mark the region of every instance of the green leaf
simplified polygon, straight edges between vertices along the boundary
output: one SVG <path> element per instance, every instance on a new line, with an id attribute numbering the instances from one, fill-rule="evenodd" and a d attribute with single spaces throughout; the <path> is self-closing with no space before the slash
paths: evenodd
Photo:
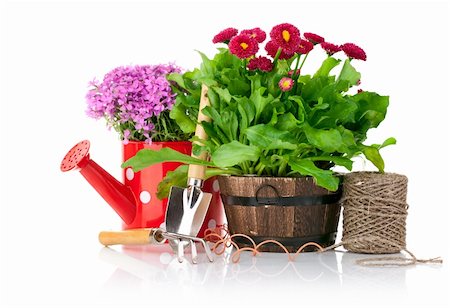
<path id="1" fill-rule="evenodd" d="M 202 63 L 200 67 L 200 71 L 202 72 L 204 78 L 205 77 L 206 77 L 214 79 L 215 63 L 211 60 L 203 53 L 199 51 L 197 51 L 200 55 L 202 59 Z"/>
<path id="2" fill-rule="evenodd" d="M 304 130 L 307 138 L 310 143 L 321 150 L 328 153 L 332 153 L 338 151 L 342 147 L 343 143 L 341 135 L 337 129 L 317 129 L 312 127 L 305 123 L 304 126 Z"/>
<path id="3" fill-rule="evenodd" d="M 246 135 L 251 144 L 258 147 L 263 150 L 280 149 L 289 149 L 294 150 L 297 146 L 297 142 L 295 138 L 288 132 L 279 130 L 272 126 L 264 124 L 260 124 L 248 128 L 245 132 Z"/>
<path id="4" fill-rule="evenodd" d="M 343 143 L 342 148 L 339 149 L 339 152 L 343 153 L 347 153 L 349 157 L 353 157 L 354 153 L 359 151 L 358 147 L 357 146 L 357 141 L 354 135 L 351 131 L 347 129 L 342 126 L 340 126 L 337 128 L 341 135 Z"/>
<path id="5" fill-rule="evenodd" d="M 233 111 L 228 110 L 224 110 L 221 114 L 222 119 L 223 127 L 221 127 L 225 134 L 228 136 L 229 140 L 237 140 L 237 137 L 238 121 L 236 113 Z"/>
<path id="6" fill-rule="evenodd" d="M 393 137 L 391 137 L 387 139 L 377 148 L 380 149 L 390 145 L 395 145 L 396 143 L 396 139 Z"/>
<path id="7" fill-rule="evenodd" d="M 217 87 L 213 87 L 212 89 L 217 93 L 221 100 L 225 101 L 228 105 L 229 104 L 231 100 L 231 96 L 228 89 L 224 89 Z"/>
<path id="8" fill-rule="evenodd" d="M 250 97 L 250 101 L 255 105 L 255 119 L 258 120 L 261 114 L 267 105 L 268 104 L 274 100 L 274 99 L 270 94 L 266 97 L 262 96 L 266 90 L 263 86 L 255 91 L 253 91 Z"/>
<path id="9" fill-rule="evenodd" d="M 353 161 L 348 158 L 344 157 L 336 156 L 317 156 L 315 157 L 309 157 L 305 158 L 305 160 L 316 161 L 324 161 L 329 162 L 329 161 L 333 162 L 337 165 L 344 166 L 347 170 L 351 171 L 352 169 L 352 167 Z"/>
<path id="10" fill-rule="evenodd" d="M 288 163 L 292 170 L 297 172 L 305 176 L 310 176 L 314 177 L 316 184 L 329 190 L 330 191 L 336 191 L 339 186 L 339 180 L 337 177 L 333 176 L 333 172 L 330 170 L 323 170 L 315 166 L 313 162 L 309 160 L 297 159 L 290 159 Z"/>
<path id="11" fill-rule="evenodd" d="M 377 93 L 364 91 L 353 96 L 353 98 L 356 103 L 358 107 L 355 117 L 356 123 L 356 128 L 353 130 L 359 130 L 365 133 L 368 129 L 377 127 L 384 119 L 387 112 L 387 108 L 389 104 L 389 96 L 381 96 Z"/>
<path id="12" fill-rule="evenodd" d="M 295 102 L 297 105 L 298 107 L 297 118 L 302 124 L 305 120 L 306 112 L 304 103 L 303 99 L 299 96 L 291 96 L 290 95 L 289 100 Z M 310 107 L 308 105 L 307 108 L 309 108 Z M 307 109 L 309 110 L 311 109 Z"/>
<path id="13" fill-rule="evenodd" d="M 211 106 L 212 107 L 217 110 L 220 109 L 220 100 L 218 94 L 211 88 L 209 88 L 208 91 L 207 95 Z"/>
<path id="14" fill-rule="evenodd" d="M 239 164 L 246 161 L 257 161 L 261 153 L 257 147 L 253 146 L 245 145 L 237 141 L 233 140 L 232 142 L 222 145 L 213 153 L 211 157 L 211 161 L 218 167 L 222 168 L 231 167 Z"/>
<path id="15" fill-rule="evenodd" d="M 175 104 L 169 115 L 171 119 L 175 120 L 178 125 L 184 133 L 193 133 L 195 130 L 196 123 L 190 119 L 190 118 L 186 113 L 186 108 L 180 104 Z"/>
<path id="16" fill-rule="evenodd" d="M 182 74 L 176 73 L 172 73 L 165 76 L 168 81 L 173 81 L 177 83 L 180 86 L 185 89 L 186 87 Z"/>
<path id="17" fill-rule="evenodd" d="M 182 165 L 172 171 L 167 172 L 163 180 L 158 184 L 157 191 L 157 198 L 161 200 L 168 197 L 171 189 L 174 186 L 183 188 L 187 186 L 187 181 L 188 165 Z M 226 170 L 215 168 L 207 168 L 205 172 L 205 180 L 215 176 L 226 174 L 239 175 L 232 170 Z"/>
<path id="18" fill-rule="evenodd" d="M 314 75 L 314 77 L 323 76 L 328 76 L 331 70 L 339 64 L 341 60 L 336 59 L 332 57 L 327 57 L 323 62 L 321 66 L 318 70 Z"/>
<path id="19" fill-rule="evenodd" d="M 177 151 L 170 148 L 164 148 L 158 151 L 149 149 L 145 149 L 138 151 L 136 155 L 132 157 L 123 163 L 121 167 L 124 168 L 128 167 L 132 167 L 135 172 L 140 171 L 152 165 L 164 162 L 178 162 L 187 164 L 191 164 L 207 166 L 215 166 L 212 163 L 192 157 L 188 155 L 183 154 Z"/>
<path id="20" fill-rule="evenodd" d="M 347 58 L 344 63 L 343 67 L 339 76 L 336 82 L 338 82 L 342 80 L 344 81 L 348 81 L 350 86 L 352 86 L 356 85 L 361 78 L 361 74 L 350 64 L 350 60 Z M 348 86 L 347 89 L 342 89 L 344 92 L 348 90 Z"/>
<path id="21" fill-rule="evenodd" d="M 363 150 L 363 153 L 367 159 L 373 163 L 378 169 L 379 171 L 383 173 L 384 171 L 384 161 L 379 152 L 378 148 L 371 146 L 365 146 Z"/>
<path id="22" fill-rule="evenodd" d="M 158 184 L 157 191 L 157 198 L 161 200 L 168 197 L 171 189 L 173 186 L 178 187 L 186 187 L 187 179 L 188 165 L 182 165 L 172 171 L 167 171 L 166 175 L 162 181 Z"/>
<path id="23" fill-rule="evenodd" d="M 275 126 L 278 130 L 285 131 L 291 131 L 299 127 L 299 126 L 302 122 L 297 119 L 292 113 L 288 112 L 288 113 L 283 114 L 278 117 L 278 121 Z"/>
<path id="24" fill-rule="evenodd" d="M 250 89 L 250 85 L 246 81 L 245 79 L 231 79 L 229 85 L 228 83 L 227 87 L 232 95 L 247 95 Z"/>
<path id="25" fill-rule="evenodd" d="M 319 97 L 321 96 L 321 93 L 323 89 L 329 85 L 334 83 L 334 77 L 322 76 L 318 76 L 311 79 L 304 84 L 301 90 L 301 96 L 305 102 L 309 103 L 310 102 L 317 102 Z"/>

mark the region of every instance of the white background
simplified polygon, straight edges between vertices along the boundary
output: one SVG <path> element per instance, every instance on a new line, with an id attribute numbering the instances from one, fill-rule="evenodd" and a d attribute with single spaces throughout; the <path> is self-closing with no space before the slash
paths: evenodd
<path id="1" fill-rule="evenodd" d="M 230 1 L 226 2 L 64 1 L 31 2 L 7 1 L 0 5 L 0 75 L 1 172 L 0 199 L 1 274 L 0 307 L 131 306 L 153 307 L 179 305 L 215 306 L 268 305 L 367 306 L 443 306 L 449 303 L 448 289 L 449 283 L 448 266 L 419 266 L 400 269 L 367 269 L 354 266 L 355 254 L 330 253 L 321 259 L 311 254 L 288 264 L 285 256 L 265 255 L 255 261 L 246 256 L 240 266 L 232 266 L 219 259 L 212 265 L 182 266 L 172 262 L 164 247 L 125 252 L 102 249 L 96 240 L 99 230 L 120 228 L 120 220 L 78 173 L 60 173 L 59 164 L 68 149 L 82 139 L 91 139 L 91 157 L 120 179 L 120 143 L 115 133 L 107 131 L 103 122 L 87 118 L 84 113 L 87 82 L 94 77 L 102 78 L 105 73 L 119 65 L 164 63 L 173 61 L 189 70 L 200 63 L 195 49 L 214 55 L 212 37 L 223 28 L 231 26 L 241 29 L 258 26 L 268 31 L 277 23 L 290 22 L 298 26 L 302 32 L 315 32 L 336 43 L 353 42 L 367 50 L 368 62 L 354 62 L 362 76 L 362 88 L 391 96 L 391 103 L 386 120 L 369 138 L 369 142 L 379 142 L 390 136 L 397 137 L 398 145 L 385 149 L 386 170 L 407 175 L 409 179 L 408 247 L 419 257 L 442 256 L 448 263 L 449 251 L 449 110 L 449 5 L 445 2 L 365 2 L 300 2 Z M 324 54 L 318 51 L 305 65 L 304 72 L 313 72 Z"/>

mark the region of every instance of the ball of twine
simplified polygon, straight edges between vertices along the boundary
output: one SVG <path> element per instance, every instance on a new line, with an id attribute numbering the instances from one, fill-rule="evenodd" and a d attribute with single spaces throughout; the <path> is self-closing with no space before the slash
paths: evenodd
<path id="1" fill-rule="evenodd" d="M 362 253 L 380 254 L 385 253 L 398 253 L 406 248 L 406 219 L 408 206 L 406 202 L 407 196 L 407 177 L 403 175 L 392 173 L 358 172 L 354 172 L 345 175 L 343 185 L 343 196 L 341 201 L 343 208 L 343 236 L 342 240 L 344 248 L 351 252 Z"/>

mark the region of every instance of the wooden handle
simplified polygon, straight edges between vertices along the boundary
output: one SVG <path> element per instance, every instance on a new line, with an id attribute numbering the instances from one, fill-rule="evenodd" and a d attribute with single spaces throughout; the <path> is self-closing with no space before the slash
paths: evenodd
<path id="1" fill-rule="evenodd" d="M 131 230 L 119 231 L 103 231 L 99 233 L 99 242 L 105 246 L 118 245 L 139 245 L 156 243 L 153 234 L 156 229 L 129 229 Z"/>
<path id="2" fill-rule="evenodd" d="M 201 124 L 202 121 L 210 122 L 212 120 L 201 112 L 206 106 L 210 106 L 209 100 L 207 96 L 208 89 L 206 85 L 202 85 L 201 95 L 199 109 L 198 120 L 195 133 L 195 136 L 206 141 L 207 135 L 204 129 Z M 204 179 L 205 175 L 205 167 L 198 165 L 189 165 L 188 176 L 189 178 Z M 203 160 L 207 160 L 207 154 L 204 150 L 199 156 L 195 155 L 192 153 L 191 157 L 195 157 Z M 199 144 L 199 142 L 195 140 L 194 145 L 195 143 Z"/>

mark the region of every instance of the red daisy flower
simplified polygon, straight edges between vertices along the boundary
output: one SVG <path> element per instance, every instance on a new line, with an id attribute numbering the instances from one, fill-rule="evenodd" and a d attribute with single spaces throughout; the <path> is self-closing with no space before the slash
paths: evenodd
<path id="1" fill-rule="evenodd" d="M 255 70 L 259 68 L 259 58 L 253 58 L 248 62 L 247 67 L 250 70 Z"/>
<path id="2" fill-rule="evenodd" d="M 320 44 L 322 48 L 326 51 L 329 56 L 332 56 L 333 54 L 342 50 L 340 46 L 331 43 L 325 42 L 323 42 Z"/>
<path id="3" fill-rule="evenodd" d="M 243 34 L 248 35 L 253 38 L 259 43 L 263 43 L 266 38 L 266 33 L 258 27 L 257 28 L 240 31 L 242 32 L 239 34 Z"/>
<path id="4" fill-rule="evenodd" d="M 273 67 L 273 63 L 272 62 L 269 58 L 263 57 L 258 57 L 250 60 L 247 66 L 248 69 L 250 70 L 254 70 L 258 69 L 261 71 L 268 72 L 272 71 Z"/>
<path id="5" fill-rule="evenodd" d="M 318 44 L 322 43 L 326 40 L 323 37 L 316 34 L 312 33 L 305 32 L 303 35 L 305 38 L 313 44 L 315 45 Z"/>
<path id="6" fill-rule="evenodd" d="M 280 88 L 283 92 L 286 92 L 291 90 L 294 84 L 294 82 L 292 78 L 286 77 L 282 77 L 278 84 Z"/>
<path id="7" fill-rule="evenodd" d="M 352 43 L 346 43 L 342 45 L 341 44 L 341 48 L 349 58 L 354 59 L 366 61 L 367 57 L 365 52 L 363 49 L 356 45 Z"/>
<path id="8" fill-rule="evenodd" d="M 240 34 L 240 35 L 235 36 L 230 40 L 229 45 L 230 52 L 238 57 L 242 59 L 251 57 L 257 53 L 259 48 L 257 41 L 249 36 Z"/>
<path id="9" fill-rule="evenodd" d="M 217 43 L 230 43 L 228 42 L 232 39 L 231 38 L 238 34 L 238 30 L 230 27 L 223 30 L 216 35 L 214 37 L 212 41 L 214 44 Z"/>
<path id="10" fill-rule="evenodd" d="M 285 51 L 288 53 L 293 53 L 296 51 L 297 47 L 300 42 L 300 30 L 291 24 L 287 23 L 283 23 L 276 26 L 270 31 L 270 36 L 275 43 Z"/>
<path id="11" fill-rule="evenodd" d="M 301 39 L 297 49 L 296 52 L 302 54 L 306 54 L 310 52 L 314 47 L 314 44 L 309 41 Z"/>
<path id="12" fill-rule="evenodd" d="M 267 42 L 265 49 L 269 55 L 273 58 L 275 58 L 275 56 L 278 50 L 279 46 L 278 44 L 271 40 L 272 41 Z M 283 49 L 282 50 L 279 56 L 279 59 L 287 59 L 291 58 L 294 54 L 293 52 L 288 52 Z"/>

